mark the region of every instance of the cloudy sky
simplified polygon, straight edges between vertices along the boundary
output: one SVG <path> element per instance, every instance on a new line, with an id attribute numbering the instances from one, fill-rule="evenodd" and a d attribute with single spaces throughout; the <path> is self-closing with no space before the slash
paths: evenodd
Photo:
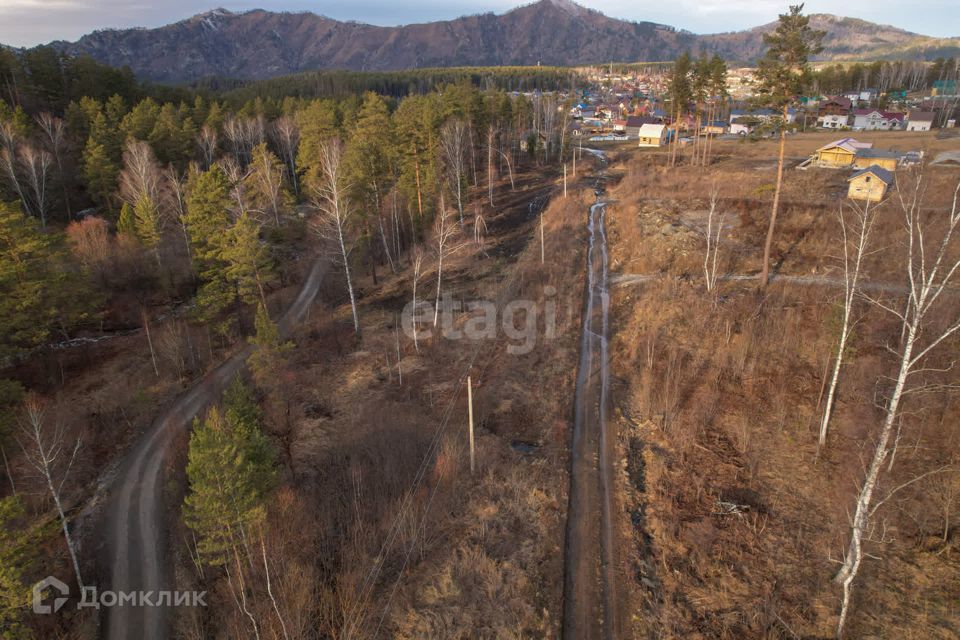
<path id="1" fill-rule="evenodd" d="M 74 39 L 97 28 L 144 26 L 153 27 L 176 21 L 218 6 L 237 11 L 255 8 L 298 11 L 307 10 L 339 19 L 386 25 L 454 18 L 463 15 L 489 11 L 502 12 L 527 0 L 323 0 L 311 2 L 299 0 L 0 0 L 0 43 L 17 46 L 30 46 L 58 39 Z M 630 0 L 583 0 L 582 4 L 618 18 L 659 22 L 701 33 L 735 30 L 755 26 L 774 20 L 777 14 L 785 10 L 790 0 Z M 817 0 L 808 0 L 805 11 L 832 13 L 862 18 L 933 36 L 960 36 L 960 14 L 956 0 Z"/>

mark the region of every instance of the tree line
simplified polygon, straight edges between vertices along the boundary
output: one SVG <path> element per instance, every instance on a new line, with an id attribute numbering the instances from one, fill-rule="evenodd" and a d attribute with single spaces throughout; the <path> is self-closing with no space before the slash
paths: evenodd
<path id="1" fill-rule="evenodd" d="M 887 93 L 893 91 L 911 91 L 929 90 L 939 81 L 949 80 L 958 81 L 958 64 L 956 58 L 944 58 L 940 57 L 930 63 L 918 61 L 878 61 L 870 63 L 838 64 L 824 66 L 813 72 L 811 88 L 818 93 L 832 95 L 849 91 L 859 91 L 867 89 L 874 89 L 881 93 Z"/>

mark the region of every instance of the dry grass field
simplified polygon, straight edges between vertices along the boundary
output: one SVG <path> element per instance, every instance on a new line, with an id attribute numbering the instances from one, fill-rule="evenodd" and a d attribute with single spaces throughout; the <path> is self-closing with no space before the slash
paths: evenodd
<path id="1" fill-rule="evenodd" d="M 624 466 L 621 482 L 626 493 L 634 556 L 630 567 L 640 589 L 634 620 L 636 638 L 834 638 L 842 590 L 832 582 L 849 538 L 849 524 L 896 363 L 888 348 L 898 344 L 900 328 L 894 317 L 860 298 L 828 442 L 818 453 L 817 438 L 826 376 L 832 361 L 842 308 L 842 248 L 837 213 L 845 197 L 845 172 L 824 170 L 788 171 L 773 256 L 775 274 L 810 276 L 808 283 L 777 279 L 761 294 L 756 280 L 722 279 L 712 293 L 703 286 L 704 235 L 709 196 L 715 189 L 723 222 L 718 263 L 722 275 L 747 276 L 758 273 L 775 172 L 776 141 L 716 144 L 716 163 L 707 169 L 685 166 L 668 170 L 661 154 L 626 152 L 622 157 L 623 180 L 613 194 L 618 199 L 610 211 L 613 275 L 640 274 L 614 290 L 614 394 Z M 878 510 L 866 560 L 857 578 L 846 638 L 953 638 L 960 634 L 960 556 L 957 551 L 958 530 L 950 515 L 956 504 L 960 474 L 957 469 L 960 414 L 951 363 L 960 343 L 952 338 L 922 375 L 929 392 L 912 395 L 903 414 L 896 460 L 882 478 L 886 491 L 934 469 L 946 469 L 899 490 Z M 867 282 L 893 285 L 882 297 L 890 304 L 902 304 L 904 240 L 903 216 L 896 194 L 876 210 L 873 251 L 864 269 Z M 926 169 L 924 205 L 935 235 L 960 176 L 956 169 Z M 881 147 L 945 149 L 958 144 L 929 135 L 851 134 Z M 819 133 L 790 138 L 787 156 L 799 159 L 837 136 Z M 914 176 L 900 172 L 898 182 L 906 193 Z"/>

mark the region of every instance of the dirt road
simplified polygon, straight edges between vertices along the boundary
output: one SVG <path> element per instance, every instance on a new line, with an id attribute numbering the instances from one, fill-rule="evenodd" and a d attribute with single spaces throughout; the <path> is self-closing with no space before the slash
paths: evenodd
<path id="1" fill-rule="evenodd" d="M 236 353 L 196 383 L 157 418 L 128 456 L 116 475 L 105 510 L 106 528 L 106 549 L 102 556 L 105 567 L 102 574 L 109 576 L 108 584 L 100 585 L 100 590 L 153 592 L 152 601 L 157 602 L 159 591 L 175 588 L 170 571 L 169 552 L 165 547 L 165 528 L 163 520 L 162 495 L 166 454 L 171 442 L 188 427 L 192 418 L 218 399 L 226 387 L 243 366 L 252 349 L 248 346 Z M 163 606 L 119 606 L 104 609 L 104 637 L 114 640 L 158 640 L 171 637 L 171 608 Z M 297 297 L 278 323 L 281 334 L 285 335 L 305 317 L 326 271 L 326 261 L 318 259 L 313 265 Z"/>
<path id="2" fill-rule="evenodd" d="M 605 223 L 606 203 L 599 201 L 589 209 L 589 248 L 587 260 L 587 287 L 576 389 L 569 504 L 565 554 L 563 637 L 569 640 L 615 639 L 621 636 L 623 627 L 617 580 L 618 552 L 614 521 L 614 484 L 615 430 L 607 421 L 609 388 L 608 353 L 609 320 L 608 257 Z"/>

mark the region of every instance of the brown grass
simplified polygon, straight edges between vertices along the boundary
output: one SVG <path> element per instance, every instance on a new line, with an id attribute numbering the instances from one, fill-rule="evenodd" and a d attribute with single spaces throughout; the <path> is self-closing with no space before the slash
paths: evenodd
<path id="1" fill-rule="evenodd" d="M 890 318 L 864 304 L 842 383 L 841 398 L 826 451 L 815 457 L 821 383 L 833 349 L 839 290 L 775 283 L 764 297 L 757 295 L 755 282 L 722 282 L 716 296 L 705 292 L 702 282 L 702 230 L 709 185 L 718 183 L 727 215 L 721 250 L 727 271 L 756 273 L 770 195 L 751 195 L 770 173 L 724 162 L 705 172 L 687 166 L 668 173 L 644 155 L 627 165 L 611 216 L 614 265 L 620 272 L 661 274 L 660 279 L 615 290 L 614 374 L 624 381 L 615 391 L 627 471 L 623 480 L 634 516 L 634 564 L 643 593 L 638 602 L 636 637 L 697 638 L 762 638 L 831 637 L 838 608 L 838 591 L 830 580 L 847 534 L 847 518 L 875 426 L 886 374 L 894 363 L 883 347 L 900 333 Z M 919 489 L 902 494 L 881 512 L 888 536 L 870 550 L 882 560 L 868 559 L 859 579 L 848 637 L 946 638 L 957 632 L 958 558 L 948 545 L 931 544 L 936 493 Z M 781 273 L 840 275 L 836 239 L 836 172 L 789 172 L 774 258 Z M 960 432 L 953 392 L 914 398 L 905 420 L 912 444 L 908 454 L 901 450 L 894 473 L 900 482 L 952 459 Z M 903 279 L 890 260 L 899 253 L 900 218 L 889 203 L 875 235 L 884 252 L 870 258 L 869 277 L 880 282 Z M 942 208 L 950 175 L 930 171 L 929 203 Z"/>

